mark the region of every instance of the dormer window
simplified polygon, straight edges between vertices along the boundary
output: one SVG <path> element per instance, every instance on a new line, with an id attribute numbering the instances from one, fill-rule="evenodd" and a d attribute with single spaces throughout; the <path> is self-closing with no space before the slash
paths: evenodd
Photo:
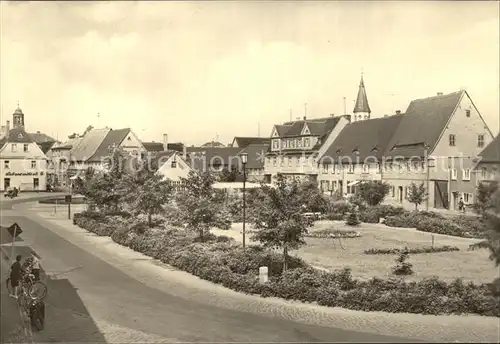
<path id="1" fill-rule="evenodd" d="M 376 146 L 372 148 L 371 152 L 378 152 L 378 148 Z"/>
<path id="2" fill-rule="evenodd" d="M 358 148 L 355 148 L 353 151 L 353 153 L 359 155 L 359 151 Z"/>
<path id="3" fill-rule="evenodd" d="M 127 139 L 129 142 L 131 139 L 130 135 Z"/>
<path id="4" fill-rule="evenodd" d="M 341 149 L 340 148 L 336 150 L 336 154 L 340 154 L 341 153 Z"/>
<path id="5" fill-rule="evenodd" d="M 289 148 L 295 148 L 295 140 L 290 140 Z"/>
<path id="6" fill-rule="evenodd" d="M 310 140 L 309 138 L 305 138 L 304 141 L 304 146 L 305 148 L 309 148 L 310 146 Z"/>
<path id="7" fill-rule="evenodd" d="M 466 117 L 470 117 L 471 116 L 471 112 L 468 108 L 467 110 L 465 110 Z"/>
<path id="8" fill-rule="evenodd" d="M 22 133 L 19 133 L 17 137 L 19 138 L 17 139 L 22 139 L 23 137 Z"/>
<path id="9" fill-rule="evenodd" d="M 296 144 L 297 148 L 302 148 L 302 139 L 299 138 L 299 140 L 298 138 Z"/>

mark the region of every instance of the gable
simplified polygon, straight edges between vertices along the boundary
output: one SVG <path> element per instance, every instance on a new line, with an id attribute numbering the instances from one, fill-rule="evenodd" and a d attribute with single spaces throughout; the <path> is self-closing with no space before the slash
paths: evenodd
<path id="1" fill-rule="evenodd" d="M 311 133 L 310 129 L 309 128 L 307 123 L 304 123 L 303 129 L 302 130 L 301 135 L 310 135 Z"/>
<path id="2" fill-rule="evenodd" d="M 176 152 L 175 151 L 172 155 L 168 156 L 168 158 L 164 161 L 160 159 L 160 166 L 157 172 L 158 174 L 163 176 L 164 178 L 176 181 L 180 178 L 186 178 L 190 172 L 191 168 L 187 163 L 182 157 L 181 155 Z M 174 169 L 171 165 L 174 160 L 176 162 L 176 166 Z"/>
<path id="3" fill-rule="evenodd" d="M 17 159 L 15 158 L 26 159 L 41 159 L 46 158 L 46 156 L 39 146 L 35 142 L 28 143 L 23 143 L 13 142 L 18 146 L 15 152 L 12 151 L 12 142 L 7 142 L 0 151 L 0 158 L 10 158 Z M 28 151 L 24 153 L 24 145 L 27 144 L 28 146 Z"/>
<path id="4" fill-rule="evenodd" d="M 145 147 L 132 130 L 129 130 L 128 134 L 126 135 L 122 141 L 121 140 L 120 146 L 126 149 L 126 148 L 130 148 L 138 150 L 141 152 L 146 151 Z"/>
<path id="5" fill-rule="evenodd" d="M 272 130 L 271 137 L 274 138 L 279 138 L 279 134 L 277 128 L 275 127 L 277 126 L 273 127 L 273 132 Z"/>

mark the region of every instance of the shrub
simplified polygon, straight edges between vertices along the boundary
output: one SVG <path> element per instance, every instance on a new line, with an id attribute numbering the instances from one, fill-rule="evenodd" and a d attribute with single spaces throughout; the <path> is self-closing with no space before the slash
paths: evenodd
<path id="1" fill-rule="evenodd" d="M 405 248 L 404 250 L 399 253 L 399 255 L 396 259 L 396 264 L 393 268 L 392 270 L 394 275 L 409 275 L 413 274 L 412 265 L 412 264 L 408 262 L 409 258 L 408 248 Z"/>
<path id="2" fill-rule="evenodd" d="M 317 238 L 356 238 L 361 236 L 362 235 L 358 232 L 354 231 L 338 230 L 334 228 L 327 228 L 329 229 L 320 230 L 312 232 L 309 232 L 306 236 L 306 237 Z"/>
<path id="3" fill-rule="evenodd" d="M 413 254 L 433 253 L 440 252 L 447 252 L 460 251 L 459 247 L 446 245 L 444 246 L 432 246 L 407 249 L 408 253 Z M 404 249 L 393 248 L 389 249 L 372 249 L 374 248 L 363 251 L 366 254 L 374 255 L 381 254 L 400 254 Z"/>
<path id="4" fill-rule="evenodd" d="M 486 238 L 487 229 L 487 225 L 485 224 L 483 219 L 475 216 L 466 216 L 462 215 L 451 219 L 453 222 L 464 229 L 466 235 L 468 235 L 471 237 L 481 239 Z"/>
<path id="5" fill-rule="evenodd" d="M 399 278 L 387 280 L 376 278 L 366 281 L 354 280 L 350 268 L 332 272 L 320 271 L 312 268 L 298 258 L 289 257 L 288 270 L 283 273 L 283 255 L 260 247 L 250 246 L 244 251 L 234 240 L 218 239 L 195 243 L 197 233 L 170 226 L 166 226 L 160 229 L 147 229 L 141 234 L 130 231 L 124 223 L 121 228 L 116 228 L 111 235 L 114 241 L 204 279 L 219 284 L 237 291 L 269 297 L 279 297 L 309 302 L 316 302 L 320 305 L 342 307 L 355 310 L 370 311 L 403 312 L 430 314 L 453 314 L 472 313 L 490 316 L 500 316 L 500 306 L 490 292 L 486 285 L 465 284 L 462 280 L 458 279 L 452 283 L 447 283 L 436 278 L 425 279 L 419 282 L 407 282 Z M 109 219 L 98 214 L 77 214 L 76 221 L 90 231 L 93 231 Z M 262 286 L 258 281 L 257 272 L 260 266 L 269 266 L 270 282 Z M 398 265 L 407 266 L 400 269 L 412 270 L 410 264 L 399 256 Z"/>
<path id="6" fill-rule="evenodd" d="M 453 220 L 447 219 L 429 218 L 420 220 L 416 225 L 416 229 L 420 231 L 433 233 L 440 234 L 462 237 L 472 237 L 472 235 L 466 230 L 457 224 Z"/>
<path id="7" fill-rule="evenodd" d="M 385 218 L 389 216 L 398 216 L 409 213 L 409 212 L 402 207 L 398 207 L 390 205 L 385 204 L 381 204 L 370 208 L 376 210 L 380 218 Z"/>
<path id="8" fill-rule="evenodd" d="M 351 226 L 358 226 L 361 222 L 359 221 L 358 214 L 355 212 L 351 212 L 347 217 L 346 221 L 346 225 Z"/>
<path id="9" fill-rule="evenodd" d="M 365 210 L 360 212 L 359 216 L 359 220 L 362 222 L 367 223 L 378 223 L 380 222 L 380 218 L 378 213 L 375 209 L 369 208 Z"/>
<path id="10" fill-rule="evenodd" d="M 330 203 L 328 209 L 328 213 L 340 214 L 344 215 L 352 210 L 352 204 L 343 200 L 338 200 L 340 201 L 335 201 Z"/>
<path id="11" fill-rule="evenodd" d="M 412 228 L 416 228 L 418 223 L 429 218 L 434 219 L 446 219 L 441 215 L 433 212 L 423 211 L 416 211 L 412 212 L 404 212 L 400 215 L 392 216 L 387 216 L 383 223 L 391 227 Z"/>
<path id="12" fill-rule="evenodd" d="M 345 218 L 345 214 L 339 213 L 329 213 L 324 216 L 324 219 L 334 221 L 343 221 Z"/>

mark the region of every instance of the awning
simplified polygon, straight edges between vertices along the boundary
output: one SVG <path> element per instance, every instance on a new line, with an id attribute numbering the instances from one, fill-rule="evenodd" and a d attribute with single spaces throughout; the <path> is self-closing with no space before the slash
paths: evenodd
<path id="1" fill-rule="evenodd" d="M 348 182 L 347 186 L 353 186 L 358 184 L 359 183 L 361 182 L 359 181 L 353 181 L 349 183 Z"/>

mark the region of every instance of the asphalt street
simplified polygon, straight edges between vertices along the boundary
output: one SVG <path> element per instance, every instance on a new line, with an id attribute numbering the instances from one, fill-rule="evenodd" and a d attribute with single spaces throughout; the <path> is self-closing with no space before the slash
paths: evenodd
<path id="1" fill-rule="evenodd" d="M 16 254 L 21 254 L 25 257 L 34 251 L 41 256 L 45 270 L 50 271 L 44 280 L 48 286 L 46 326 L 45 330 L 35 334 L 35 341 L 102 342 L 109 342 L 110 338 L 102 333 L 104 324 L 108 327 L 116 327 L 121 334 L 127 331 L 134 334 L 132 341 L 139 341 L 138 334 L 153 336 L 167 342 L 333 342 L 341 341 L 354 342 L 415 342 L 406 339 L 304 324 L 239 311 L 224 309 L 179 298 L 169 294 L 168 290 L 153 289 L 126 274 L 109 264 L 57 235 L 33 218 L 11 211 L 11 204 L 3 203 L 1 207 L 2 211 L 2 224 L 17 222 L 25 232 L 20 236 L 29 238 L 26 243 L 20 242 L 16 244 Z M 2 329 L 14 327 L 11 320 L 20 315 L 8 307 L 14 300 L 4 300 L 4 294 L 2 290 Z M 11 254 L 3 245 L 4 252 Z M 98 320 L 93 314 L 98 314 Z"/>

